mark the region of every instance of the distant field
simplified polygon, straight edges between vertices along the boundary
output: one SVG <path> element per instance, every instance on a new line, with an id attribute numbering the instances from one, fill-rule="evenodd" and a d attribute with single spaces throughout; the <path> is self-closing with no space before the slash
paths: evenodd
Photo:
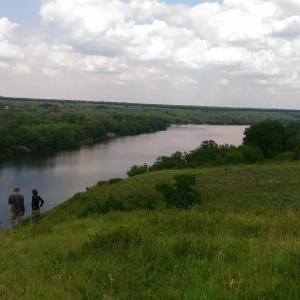
<path id="1" fill-rule="evenodd" d="M 152 116 L 164 118 L 175 124 L 187 123 L 200 124 L 204 123 L 209 124 L 243 124 L 247 125 L 267 120 L 277 120 L 285 123 L 296 122 L 300 122 L 300 110 L 261 109 L 240 108 L 220 107 L 160 105 L 153 105 L 133 103 L 102 102 L 86 101 L 58 100 L 36 99 L 17 99 L 0 97 L 0 104 L 3 110 L 6 105 L 12 110 L 21 111 L 28 111 L 43 112 L 46 110 L 58 111 L 63 113 L 88 114 L 103 116 L 118 115 L 145 116 Z"/>

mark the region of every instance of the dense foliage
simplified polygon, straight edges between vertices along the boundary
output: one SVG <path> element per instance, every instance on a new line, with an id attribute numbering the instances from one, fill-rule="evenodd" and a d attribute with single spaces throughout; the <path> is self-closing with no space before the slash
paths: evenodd
<path id="1" fill-rule="evenodd" d="M 256 147 L 261 150 L 265 157 L 270 158 L 274 157 L 276 154 L 287 150 L 288 133 L 287 129 L 283 124 L 278 121 L 267 121 L 265 122 L 257 123 L 245 129 L 245 136 L 243 140 L 245 146 L 246 145 Z"/>
<path id="2" fill-rule="evenodd" d="M 115 115 L 104 118 L 96 115 L 63 113 L 51 109 L 51 113 L 43 112 L 39 114 L 35 112 L 19 112 L 15 114 L 9 111 L 0 113 L 0 156 L 4 157 L 10 155 L 36 152 L 57 151 L 72 148 L 81 144 L 106 140 L 110 136 L 118 136 L 133 135 L 167 129 L 168 121 L 162 118 L 152 117 L 145 118 L 138 116 L 130 116 L 114 114 Z"/>

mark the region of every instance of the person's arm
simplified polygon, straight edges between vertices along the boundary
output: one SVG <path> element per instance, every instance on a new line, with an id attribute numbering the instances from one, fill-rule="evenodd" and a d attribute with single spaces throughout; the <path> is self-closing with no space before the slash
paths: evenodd
<path id="1" fill-rule="evenodd" d="M 11 205 L 12 204 L 11 201 L 10 196 L 8 199 L 8 204 Z"/>
<path id="2" fill-rule="evenodd" d="M 41 204 L 40 207 L 42 207 L 44 203 L 44 201 L 40 196 L 40 200 Z"/>
<path id="3" fill-rule="evenodd" d="M 24 201 L 24 197 L 22 196 L 21 204 L 22 208 L 23 215 L 25 212 L 25 208 Z"/>

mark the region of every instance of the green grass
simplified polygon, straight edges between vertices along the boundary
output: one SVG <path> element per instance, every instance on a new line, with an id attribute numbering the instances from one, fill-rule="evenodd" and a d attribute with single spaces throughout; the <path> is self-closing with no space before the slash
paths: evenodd
<path id="1" fill-rule="evenodd" d="M 300 299 L 300 213 L 299 209 L 300 193 L 300 162 L 249 166 L 241 166 L 172 171 L 153 172 L 115 182 L 106 182 L 77 195 L 46 213 L 41 225 L 33 226 L 26 224 L 21 231 L 12 234 L 5 230 L 0 231 L 0 299 L 238 299 Z M 163 209 L 161 195 L 153 188 L 157 182 L 164 181 L 172 182 L 174 174 L 184 172 L 197 175 L 197 189 L 202 192 L 203 202 L 188 210 Z M 88 203 L 105 200 L 109 196 L 124 201 L 155 199 L 158 203 L 156 211 L 136 210 L 128 212 L 113 212 L 103 215 L 94 214 L 84 218 L 78 217 Z"/>

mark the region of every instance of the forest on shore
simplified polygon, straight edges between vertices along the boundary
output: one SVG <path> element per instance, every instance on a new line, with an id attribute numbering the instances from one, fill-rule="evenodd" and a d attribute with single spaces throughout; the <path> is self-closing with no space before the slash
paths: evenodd
<path id="1" fill-rule="evenodd" d="M 297 124 L 300 119 L 300 111 L 296 110 L 261 109 L 188 106 L 162 105 L 148 104 L 86 101 L 31 99 L 0 97 L 0 158 L 21 154 L 57 151 L 69 149 L 85 144 L 99 142 L 114 137 L 147 133 L 163 130 L 173 124 L 204 124 L 249 125 L 268 120 L 276 120 L 284 124 Z"/>

